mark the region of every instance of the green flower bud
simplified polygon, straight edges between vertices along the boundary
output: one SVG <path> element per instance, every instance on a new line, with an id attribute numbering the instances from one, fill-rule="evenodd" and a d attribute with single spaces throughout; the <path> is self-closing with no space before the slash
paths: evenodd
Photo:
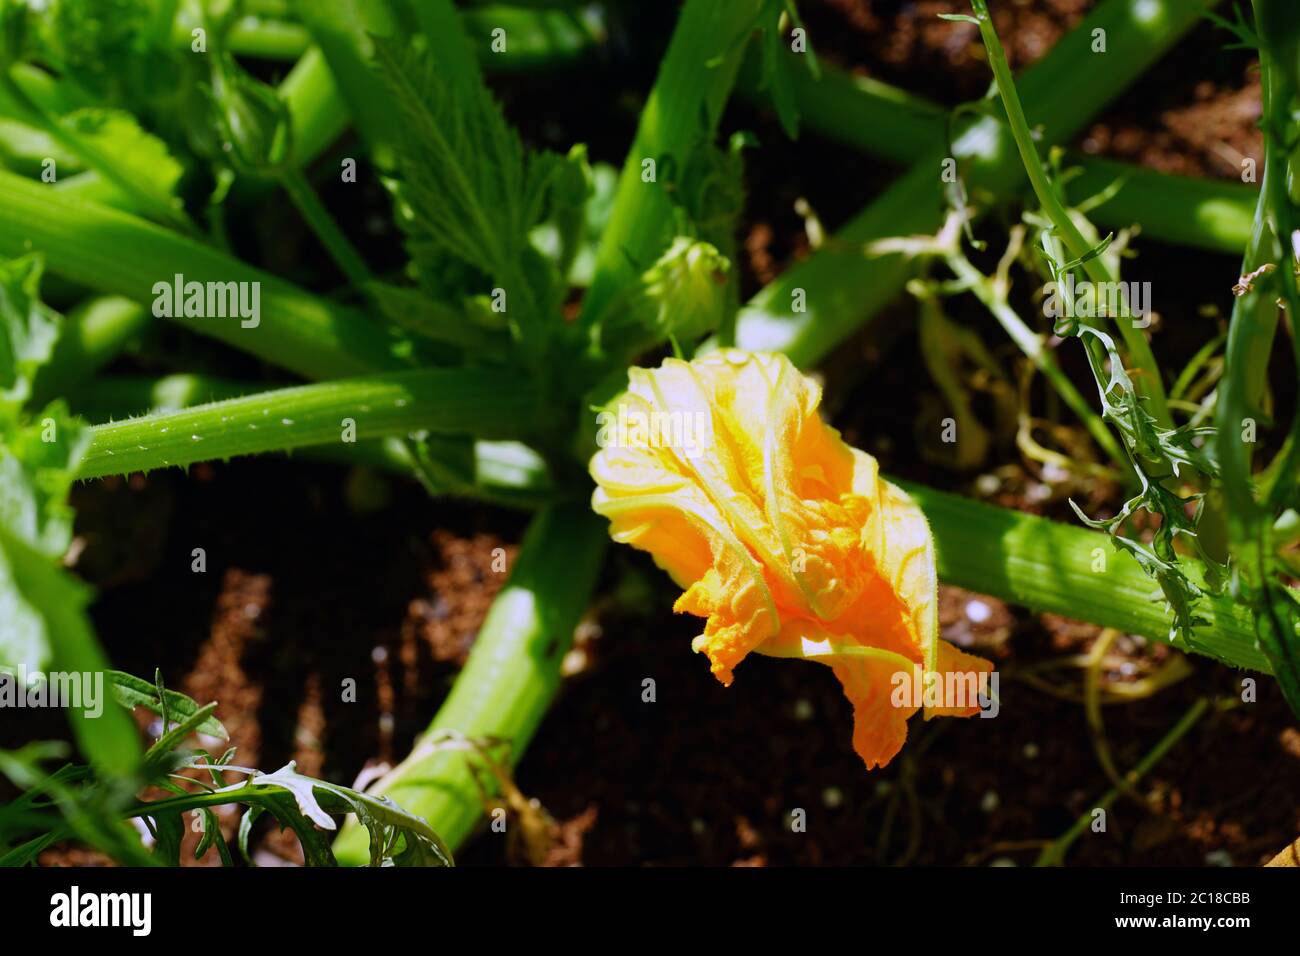
<path id="1" fill-rule="evenodd" d="M 664 335 L 686 340 L 692 340 L 716 329 L 724 318 L 728 305 L 727 281 L 730 263 L 712 244 L 679 235 L 669 248 L 643 276 L 643 296 L 649 307 L 647 314 L 650 323 Z"/>

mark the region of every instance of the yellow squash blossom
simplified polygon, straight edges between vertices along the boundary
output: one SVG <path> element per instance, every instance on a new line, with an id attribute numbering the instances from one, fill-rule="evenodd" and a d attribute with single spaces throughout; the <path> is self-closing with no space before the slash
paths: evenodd
<path id="1" fill-rule="evenodd" d="M 631 368 L 629 389 L 601 414 L 600 448 L 589 466 L 596 484 L 593 509 L 610 520 L 613 539 L 644 550 L 685 590 L 673 608 L 707 619 L 692 647 L 708 656 L 717 679 L 730 685 L 733 670 L 749 652 L 814 660 L 830 665 L 854 706 L 854 748 L 870 768 L 886 764 L 903 746 L 908 718 L 924 703 L 927 714 L 971 715 L 980 709 L 973 699 L 920 699 L 910 691 L 939 677 L 985 675 L 992 666 L 937 639 L 935 550 L 924 514 L 903 491 L 879 477 L 875 458 L 846 444 L 819 416 L 820 388 L 782 355 L 723 350 L 689 362 L 669 358 L 658 370 Z"/>

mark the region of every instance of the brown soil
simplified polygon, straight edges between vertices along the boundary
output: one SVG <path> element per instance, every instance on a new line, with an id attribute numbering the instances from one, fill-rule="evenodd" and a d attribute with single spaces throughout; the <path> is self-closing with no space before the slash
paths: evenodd
<path id="1" fill-rule="evenodd" d="M 944 637 L 995 659 L 1004 677 L 999 718 L 913 722 L 911 742 L 889 768 L 868 774 L 850 748 L 850 708 L 827 668 L 756 658 L 743 664 L 731 689 L 719 686 L 689 647 L 697 622 L 670 614 L 672 588 L 642 555 L 613 552 L 601 593 L 632 581 L 648 595 L 642 608 L 602 600 L 567 668 L 572 675 L 517 772 L 518 784 L 558 821 L 551 864 L 1026 864 L 1111 787 L 1097 757 L 1079 696 L 1083 671 L 1067 664 L 1097 641 L 1099 629 L 947 588 L 941 593 Z M 93 615 L 118 667 L 147 675 L 160 665 L 170 684 L 202 700 L 217 699 L 242 763 L 272 769 L 293 758 L 308 772 L 350 783 L 365 767 L 400 759 L 445 695 L 502 580 L 491 571 L 491 550 L 520 540 L 521 517 L 461 503 L 433 501 L 401 481 L 390 482 L 382 509 L 361 508 L 340 468 L 267 458 L 79 488 L 80 571 L 102 590 Z M 1272 682 L 1260 680 L 1258 702 L 1206 716 L 1111 814 L 1106 833 L 1085 833 L 1068 857 L 1075 864 L 1259 864 L 1300 833 L 1300 733 Z M 1259 156 L 1257 89 L 1246 54 L 1221 52 L 1227 37 L 1204 24 L 1079 139 L 1081 148 L 1192 175 L 1235 176 L 1241 156 Z M 827 404 L 850 439 L 875 452 L 892 473 L 1072 520 L 1061 500 L 1041 500 L 1036 475 L 1007 443 L 996 444 L 987 467 L 994 484 L 922 460 L 914 436 L 915 415 L 935 392 L 917 357 L 910 304 L 901 302 L 829 363 Z M 806 195 L 830 227 L 848 218 L 895 174 L 890 168 L 808 135 L 791 147 L 765 112 L 736 108 L 728 122 L 757 130 L 764 149 L 751 153 L 744 261 L 746 288 L 757 288 L 807 249 L 793 200 Z M 967 28 L 934 17 L 965 8 L 960 2 L 803 1 L 811 38 L 827 58 L 951 104 L 983 93 L 988 75 Z M 503 85 L 508 110 L 535 142 L 590 139 L 596 159 L 619 162 L 654 63 L 614 59 L 610 84 L 584 82 L 557 103 L 550 83 Z M 1146 699 L 1104 707 L 1105 739 L 1118 768 L 1133 766 L 1202 694 L 1237 697 L 1239 674 L 1198 658 L 1186 679 Z M 1168 280 L 1164 314 L 1197 317 L 1205 303 L 1223 303 L 1237 270 L 1232 259 L 1142 242 L 1143 269 Z M 998 24 L 1017 67 L 1036 59 L 1092 5 L 1086 0 L 997 3 Z M 1129 683 L 1170 662 L 1170 649 L 1126 638 L 1117 641 L 1103 672 L 1106 682 Z M 1215 319 L 1201 317 L 1170 327 L 1157 346 L 1175 368 L 1212 332 Z M 505 842 L 488 833 L 461 853 L 463 864 L 512 863 Z M 958 313 L 1010 362 L 1001 332 L 973 307 Z M 296 859 L 294 841 L 262 831 L 261 862 Z M 1074 492 L 1093 509 L 1114 504 L 1113 490 L 1099 486 Z M 95 857 L 72 847 L 44 855 L 47 863 L 79 863 Z M 647 35 L 664 35 L 666 19 L 640 11 Z M 338 702 L 345 678 L 357 680 L 358 704 Z M 195 547 L 206 548 L 207 572 L 190 571 Z M 657 702 L 641 701 L 645 677 L 656 679 Z M 806 833 L 791 830 L 796 809 L 806 811 Z"/>

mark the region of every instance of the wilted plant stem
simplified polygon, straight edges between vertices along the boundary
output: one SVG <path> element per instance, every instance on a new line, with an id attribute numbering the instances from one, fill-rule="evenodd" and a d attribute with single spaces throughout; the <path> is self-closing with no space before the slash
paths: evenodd
<path id="1" fill-rule="evenodd" d="M 1134 785 L 1161 761 L 1174 746 L 1199 722 L 1209 709 L 1211 703 L 1205 698 L 1199 698 L 1180 719 L 1138 764 L 1124 778 L 1129 787 Z M 1119 787 L 1113 787 L 1097 801 L 1093 807 L 1079 817 L 1066 833 L 1046 847 L 1035 862 L 1035 866 L 1059 866 L 1064 864 L 1065 856 L 1072 844 L 1094 824 L 1096 810 L 1108 811 L 1118 798 L 1121 791 Z"/>

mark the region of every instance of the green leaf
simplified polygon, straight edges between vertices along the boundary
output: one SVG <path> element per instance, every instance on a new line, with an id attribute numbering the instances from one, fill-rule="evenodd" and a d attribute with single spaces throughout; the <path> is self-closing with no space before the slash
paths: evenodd
<path id="1" fill-rule="evenodd" d="M 367 290 L 386 317 L 399 327 L 433 341 L 465 349 L 478 358 L 499 357 L 505 354 L 506 342 L 473 320 L 481 310 L 459 310 L 437 300 L 420 290 L 401 287 L 378 282 L 369 286 Z"/>
<path id="2" fill-rule="evenodd" d="M 1112 232 L 1099 242 L 1093 246 L 1079 258 L 1069 261 L 1057 268 L 1063 274 L 1077 267 L 1082 266 L 1105 253 L 1114 239 L 1114 233 Z"/>
<path id="3" fill-rule="evenodd" d="M 44 263 L 39 256 L 26 256 L 10 262 L 0 261 L 0 403 L 19 405 L 30 396 L 32 380 L 37 369 L 49 359 L 59 333 L 60 317 L 39 300 L 39 285 Z M 0 424 L 5 416 L 0 411 Z"/>
<path id="4" fill-rule="evenodd" d="M 558 276 L 569 278 L 576 258 L 583 246 L 587 221 L 587 208 L 595 187 L 593 170 L 588 161 L 586 146 L 580 144 L 573 147 L 560 165 L 549 192 L 546 219 L 532 230 L 532 243 L 552 258 Z"/>
<path id="5" fill-rule="evenodd" d="M 762 30 L 760 88 L 769 90 L 779 120 L 789 139 L 797 139 L 799 131 L 799 113 L 793 86 L 788 72 L 794 59 L 785 55 L 784 37 L 780 30 L 781 16 L 786 14 L 798 29 L 805 29 L 792 0 L 767 0 L 766 8 L 760 15 Z M 809 71 L 816 77 L 821 76 L 816 56 L 810 46 L 803 55 L 807 57 Z"/>
<path id="6" fill-rule="evenodd" d="M 144 65 L 152 54 L 159 52 L 159 39 L 169 36 L 174 7 L 167 3 L 150 3 L 139 0 L 97 0 L 93 4 L 75 0 L 51 0 L 45 3 L 26 5 L 32 11 L 35 29 L 32 39 L 43 59 L 54 64 L 59 71 L 102 100 L 116 101 L 143 86 L 149 77 Z M 158 75 L 155 71 L 151 78 L 156 89 Z"/>
<path id="7" fill-rule="evenodd" d="M 249 853 L 248 842 L 253 825 L 256 821 L 266 810 L 264 806 L 258 805 L 253 805 L 241 817 L 237 833 L 237 846 L 242 857 L 247 864 L 251 866 L 255 865 Z"/>
<path id="8" fill-rule="evenodd" d="M 176 204 L 176 187 L 183 173 L 183 167 L 172 155 L 162 140 L 141 128 L 135 117 L 124 110 L 87 108 L 73 111 L 59 120 L 81 139 L 112 155 L 117 169 L 132 178 L 142 188 L 147 188 L 160 203 Z"/>
<path id="9" fill-rule="evenodd" d="M 590 170 L 590 194 L 585 207 L 583 227 L 574 252 L 574 257 L 567 278 L 572 285 L 584 288 L 589 285 L 595 272 L 597 252 L 601 238 L 607 227 L 613 212 L 618 183 L 618 170 L 609 163 L 595 163 Z"/>
<path id="10" fill-rule="evenodd" d="M 102 676 L 107 668 L 84 610 L 89 598 L 89 590 L 0 523 L 0 611 L 4 612 L 0 619 L 0 665 L 26 664 L 30 670 L 40 670 L 47 661 L 50 670 Z M 135 726 L 125 712 L 113 700 L 100 700 L 98 715 L 84 707 L 67 710 L 78 745 L 96 767 L 106 773 L 127 777 L 140 763 L 140 748 Z M 21 633 L 13 643 L 9 642 L 11 614 L 17 616 Z"/>
<path id="11" fill-rule="evenodd" d="M 528 230 L 539 221 L 549 180 L 557 172 L 556 157 L 527 154 L 492 96 L 483 85 L 445 80 L 422 46 L 377 39 L 375 60 L 404 119 L 404 135 L 399 157 L 403 174 L 402 195 L 416 216 L 415 229 L 448 254 L 494 276 L 515 266 L 527 241 Z"/>
<path id="12" fill-rule="evenodd" d="M 282 831 L 287 828 L 292 830 L 298 838 L 302 848 L 306 865 L 312 867 L 334 867 L 338 865 L 330 846 L 329 840 L 300 812 L 292 794 L 282 790 L 277 790 L 260 796 L 260 804 L 275 817 Z"/>
<path id="13" fill-rule="evenodd" d="M 204 856 L 211 847 L 215 845 L 218 849 L 218 853 L 224 867 L 233 867 L 233 860 L 228 846 L 222 834 L 219 821 L 214 811 L 206 806 L 195 811 L 202 813 L 203 827 L 201 838 L 194 851 L 194 859 L 199 860 Z"/>
<path id="14" fill-rule="evenodd" d="M 89 432 L 78 420 L 68 416 L 61 402 L 46 409 L 41 420 L 26 426 L 15 426 L 6 433 L 0 427 L 0 525 L 52 560 L 61 558 L 70 542 L 73 511 L 66 502 L 75 469 L 89 443 Z"/>
<path id="15" fill-rule="evenodd" d="M 292 826 L 301 839 L 306 832 L 310 843 L 304 841 L 304 852 L 310 859 L 318 853 L 317 842 L 318 833 L 311 824 L 326 830 L 336 829 L 330 813 L 354 813 L 370 835 L 370 865 L 378 866 L 387 858 L 400 839 L 405 843 L 404 865 L 451 866 L 451 855 L 439 837 L 422 818 L 406 812 L 389 798 L 372 795 L 298 774 L 294 762 L 271 774 L 257 774 L 248 781 L 247 787 L 258 789 L 269 787 L 285 792 L 292 797 L 293 809 L 284 800 L 273 800 L 266 805 L 284 825 Z M 313 865 L 335 865 L 333 855 L 321 836 L 324 852 Z"/>
<path id="16" fill-rule="evenodd" d="M 185 831 L 185 826 L 181 811 L 173 811 L 153 815 L 148 818 L 152 823 L 152 832 L 155 839 L 153 854 L 158 861 L 165 865 L 175 867 L 180 865 L 180 853 Z"/>
<path id="17" fill-rule="evenodd" d="M 179 692 L 164 689 L 161 698 L 156 686 L 135 676 L 116 670 L 109 670 L 106 675 L 113 687 L 114 694 L 118 702 L 128 709 L 142 707 L 170 722 L 188 720 L 202 708 L 193 699 Z M 219 720 L 210 715 L 194 727 L 197 732 L 226 740 L 229 734 Z"/>
<path id="18" fill-rule="evenodd" d="M 379 166 L 386 170 L 392 162 L 392 148 L 399 136 L 401 116 L 393 102 L 387 97 L 384 83 L 371 67 L 373 37 L 390 35 L 393 31 L 388 5 L 364 0 L 334 0 L 326 4 L 315 0 L 292 0 L 293 10 L 310 32 L 315 43 L 320 49 L 334 77 L 340 97 L 346 105 L 365 144 L 370 147 Z"/>
<path id="19" fill-rule="evenodd" d="M 486 87 L 474 77 L 443 75 L 420 36 L 410 44 L 381 39 L 375 40 L 376 62 L 403 119 L 398 155 L 400 178 L 390 183 L 397 204 L 399 224 L 406 235 L 422 284 L 436 295 L 508 290 L 509 304 L 505 312 L 512 334 L 524 348 L 524 356 L 536 367 L 545 368 L 543 335 L 547 321 L 555 321 L 562 291 L 555 268 L 531 245 L 530 232 L 541 220 L 553 182 L 566 165 L 556 154 L 527 152 Z M 465 285 L 453 288 L 440 281 L 451 263 L 459 264 Z"/>
<path id="20" fill-rule="evenodd" d="M 156 765 L 163 766 L 170 762 L 166 758 L 192 733 L 211 720 L 211 716 L 215 711 L 217 704 L 213 702 L 200 708 L 177 722 L 165 731 L 146 753 L 146 759 Z"/>

